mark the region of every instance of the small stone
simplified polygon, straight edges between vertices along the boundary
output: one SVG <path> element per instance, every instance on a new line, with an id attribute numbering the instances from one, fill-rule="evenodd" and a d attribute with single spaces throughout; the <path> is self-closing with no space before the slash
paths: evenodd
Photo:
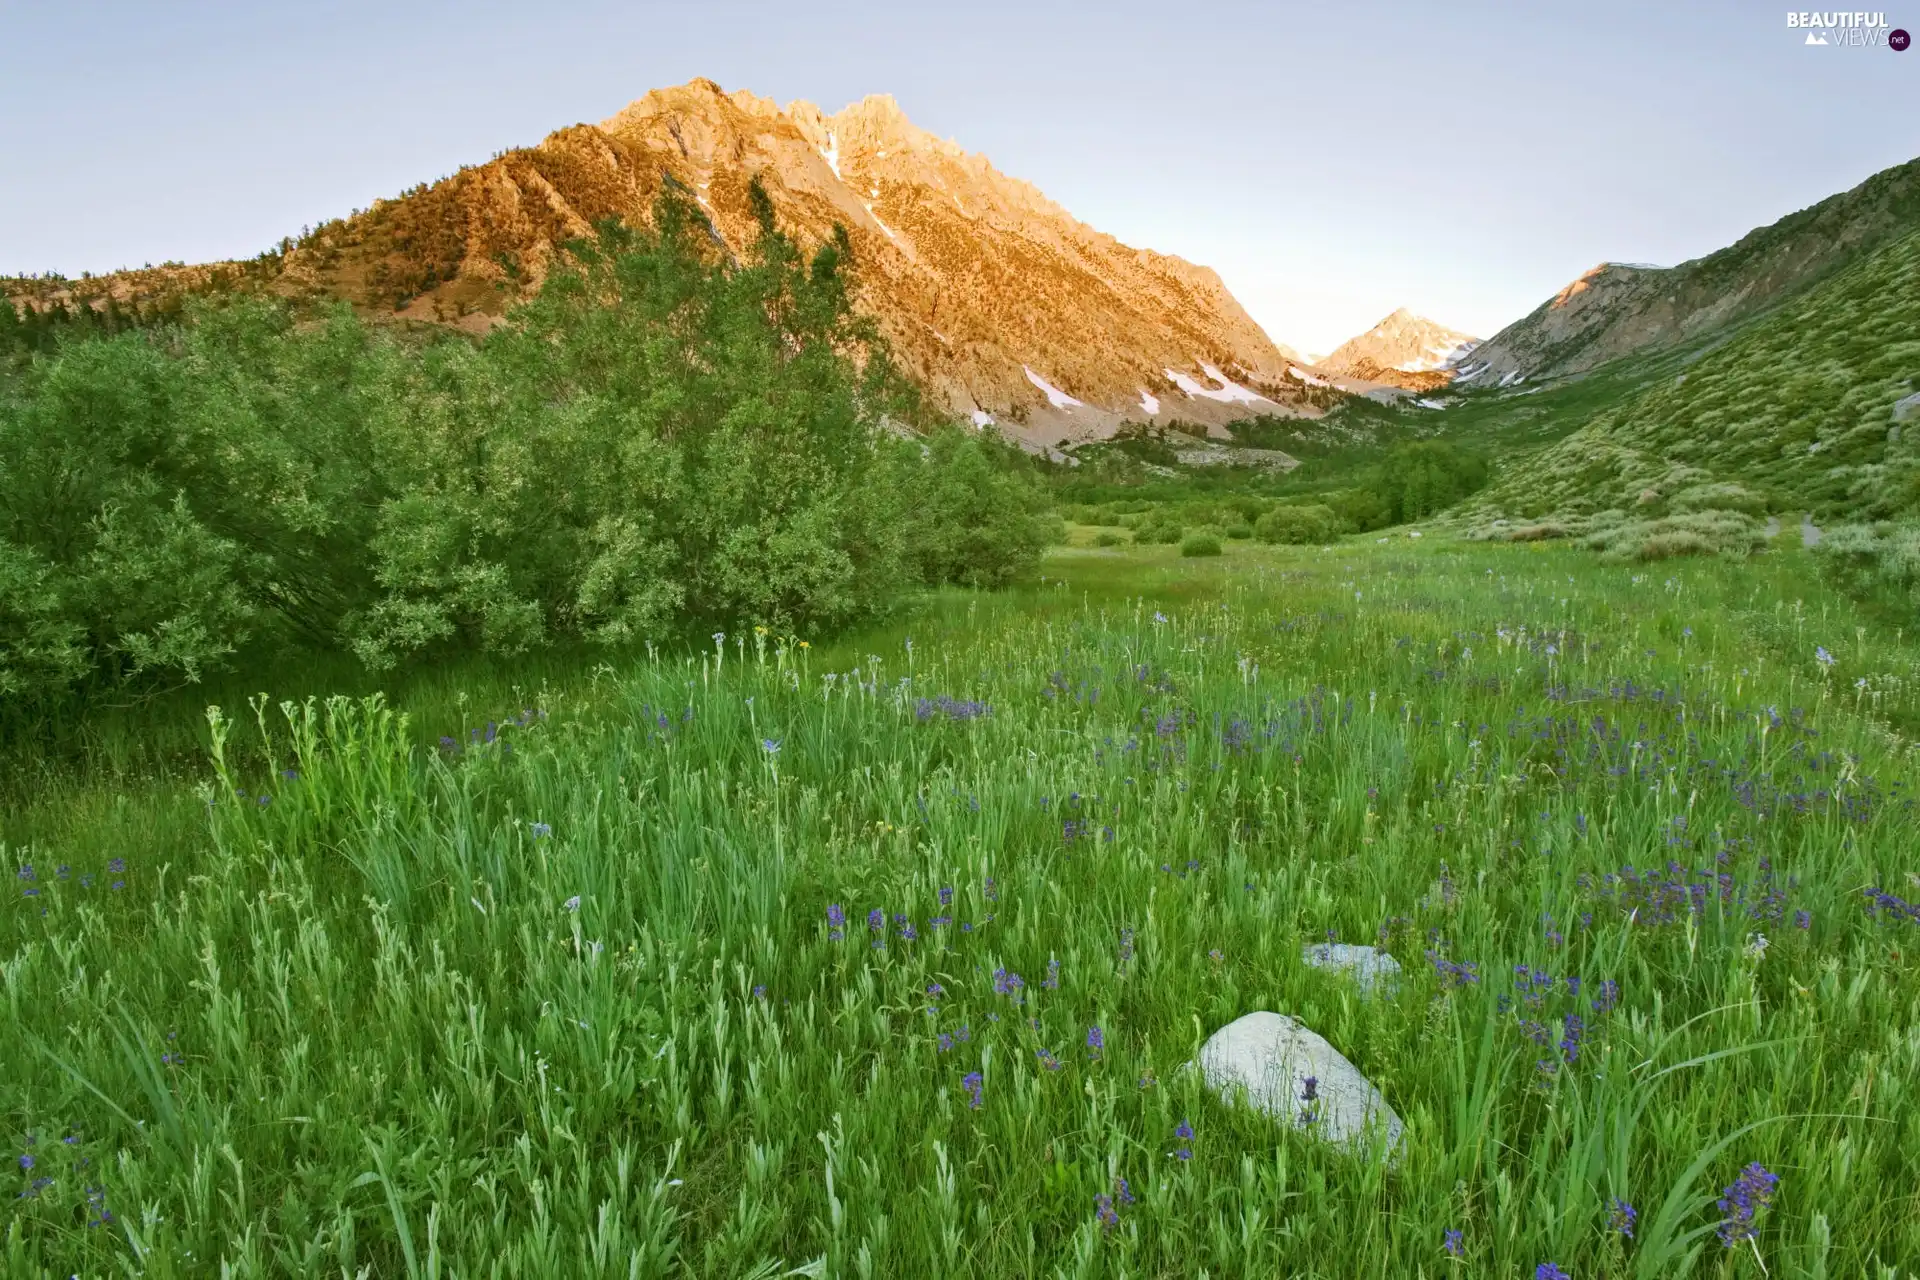
<path id="1" fill-rule="evenodd" d="M 1303 949 L 1303 961 L 1310 967 L 1350 977 L 1354 980 L 1363 994 L 1373 992 L 1376 988 L 1389 997 L 1398 989 L 1401 966 L 1391 955 L 1370 946 L 1340 943 L 1309 943 Z"/>
<path id="2" fill-rule="evenodd" d="M 1395 1157 L 1405 1126 L 1371 1082 L 1325 1039 L 1290 1016 L 1264 1011 L 1248 1014 L 1221 1028 L 1203 1046 L 1197 1060 L 1207 1085 L 1229 1101 L 1241 1098 L 1287 1127 L 1299 1129 L 1352 1152 L 1367 1150 L 1376 1126 L 1383 1132 L 1386 1156 Z M 1310 1100 L 1307 1080 L 1314 1080 Z"/>

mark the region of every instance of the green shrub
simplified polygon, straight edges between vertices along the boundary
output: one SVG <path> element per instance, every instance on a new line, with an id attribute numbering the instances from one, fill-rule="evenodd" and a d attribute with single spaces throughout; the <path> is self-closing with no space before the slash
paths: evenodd
<path id="1" fill-rule="evenodd" d="M 1255 535 L 1251 526 L 1244 524 L 1236 524 L 1225 529 L 1226 537 L 1233 540 L 1249 540 Z"/>
<path id="2" fill-rule="evenodd" d="M 1769 504 L 1766 496 L 1742 485 L 1730 482 L 1714 482 L 1689 486 L 1674 494 L 1668 504 L 1671 511 L 1677 514 L 1714 510 L 1732 511 L 1758 516 L 1766 514 Z"/>
<path id="3" fill-rule="evenodd" d="M 1627 521 L 1599 528 L 1584 538 L 1585 547 L 1601 552 L 1603 559 L 1615 561 L 1650 561 L 1689 555 L 1713 554 L 1740 557 L 1760 548 L 1765 542 L 1760 524 L 1738 512 L 1706 511 L 1639 521 Z"/>
<path id="4" fill-rule="evenodd" d="M 1342 523 L 1340 517 L 1327 505 L 1276 506 L 1260 518 L 1254 528 L 1255 534 L 1262 542 L 1299 545 L 1327 543 L 1340 535 Z"/>
<path id="5" fill-rule="evenodd" d="M 1117 533 L 1109 531 L 1103 531 L 1095 537 L 1094 545 L 1101 547 L 1112 547 L 1126 545 L 1127 539 Z"/>
<path id="6" fill-rule="evenodd" d="M 1855 596 L 1891 595 L 1909 610 L 1920 605 L 1920 525 L 1883 523 L 1875 525 L 1847 525 L 1830 529 L 1812 550 L 1823 576 Z"/>
<path id="7" fill-rule="evenodd" d="M 900 502 L 901 531 L 921 581 L 949 582 L 976 587 L 1001 587 L 1036 562 L 1045 544 L 1065 541 L 1065 522 L 1040 510 L 1041 494 L 1022 472 L 1024 462 L 1017 448 L 988 433 L 976 433 L 949 427 L 934 432 L 922 449 L 907 441 L 894 447 Z"/>
<path id="8" fill-rule="evenodd" d="M 1219 538 L 1210 533 L 1197 532 L 1185 537 L 1180 544 L 1180 554 L 1184 557 L 1197 557 L 1218 556 L 1223 553 Z"/>
<path id="9" fill-rule="evenodd" d="M 1178 543 L 1185 535 L 1185 528 L 1165 512 L 1157 512 L 1136 528 L 1136 541 L 1145 544 L 1157 544 L 1170 545 Z"/>

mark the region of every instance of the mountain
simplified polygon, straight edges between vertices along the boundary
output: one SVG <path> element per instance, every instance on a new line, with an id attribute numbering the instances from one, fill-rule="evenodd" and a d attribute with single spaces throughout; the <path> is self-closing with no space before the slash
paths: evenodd
<path id="1" fill-rule="evenodd" d="M 1401 309 L 1388 315 L 1369 331 L 1351 339 L 1315 363 L 1321 370 L 1372 382 L 1392 385 L 1411 390 L 1429 390 L 1447 383 L 1453 376 L 1450 370 L 1478 346 L 1478 340 Z"/>
<path id="2" fill-rule="evenodd" d="M 911 124 L 891 97 L 873 96 L 830 116 L 806 101 L 786 106 L 700 79 L 644 96 L 599 125 L 578 125 L 325 225 L 251 263 L 154 269 L 86 282 L 11 281 L 10 295 L 120 296 L 163 287 L 251 287 L 298 299 L 342 298 L 382 314 L 485 331 L 544 278 L 562 241 L 585 234 L 601 219 L 645 220 L 664 185 L 675 184 L 699 200 L 717 248 L 737 256 L 758 232 L 748 202 L 749 181 L 760 177 L 783 229 L 808 248 L 847 228 L 857 265 L 857 308 L 874 318 L 901 363 L 943 409 L 981 425 L 991 421 L 1035 444 L 1109 436 L 1126 419 L 1218 425 L 1256 414 L 1315 416 L 1333 393 L 1318 390 L 1293 352 L 1272 342 L 1208 267 L 1127 245 L 1080 222 L 1030 185 Z"/>
<path id="3" fill-rule="evenodd" d="M 1540 536 L 1552 525 L 1569 532 L 1602 530 L 1627 521 L 1649 529 L 1665 519 L 1678 533 L 1707 518 L 1809 509 L 1822 519 L 1890 518 L 1920 510 L 1920 327 L 1920 229 L 1864 255 L 1691 362 L 1592 414 L 1572 433 L 1543 449 L 1511 459 L 1491 486 L 1464 507 L 1462 518 L 1488 536 Z"/>
<path id="4" fill-rule="evenodd" d="M 1920 226 L 1920 159 L 1878 173 L 1854 188 L 1756 230 L 1723 250 L 1670 268 L 1602 262 L 1532 312 L 1483 343 L 1457 371 L 1455 383 L 1468 386 L 1506 385 L 1582 373 L 1620 357 L 1693 343 L 1761 313 Z"/>

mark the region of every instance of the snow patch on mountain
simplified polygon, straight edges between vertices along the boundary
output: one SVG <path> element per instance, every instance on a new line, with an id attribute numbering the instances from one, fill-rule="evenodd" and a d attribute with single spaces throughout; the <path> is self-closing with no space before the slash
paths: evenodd
<path id="1" fill-rule="evenodd" d="M 1216 388 L 1204 386 L 1188 375 L 1169 369 L 1164 370 L 1167 377 L 1184 393 L 1190 397 L 1225 402 L 1253 403 L 1267 399 L 1234 382 L 1212 365 L 1202 363 L 1201 368 L 1208 378 L 1222 385 Z"/>
<path id="2" fill-rule="evenodd" d="M 1083 402 L 1055 387 L 1030 367 L 1023 365 L 1023 369 L 1028 380 L 1045 394 L 1050 404 L 1055 408 L 1083 407 Z"/>

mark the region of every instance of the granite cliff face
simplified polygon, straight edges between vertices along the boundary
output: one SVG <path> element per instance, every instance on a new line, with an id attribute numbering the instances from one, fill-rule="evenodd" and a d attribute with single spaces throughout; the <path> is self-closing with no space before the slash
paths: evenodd
<path id="1" fill-rule="evenodd" d="M 542 281 L 560 244 L 609 217 L 645 222 L 663 184 L 675 182 L 698 199 L 717 242 L 739 254 L 755 237 L 747 185 L 757 175 L 772 199 L 781 227 L 807 247 L 846 227 L 855 248 L 860 309 L 875 319 L 902 363 L 941 408 L 982 425 L 990 420 L 1035 444 L 1109 436 L 1124 420 L 1218 424 L 1259 413 L 1313 415 L 1329 396 L 1298 373 L 1299 357 L 1268 339 L 1210 269 L 1120 242 L 1081 223 L 1030 185 L 911 124 L 891 97 L 870 97 L 830 116 L 808 102 L 776 103 L 703 80 L 649 93 L 598 125 L 576 125 L 335 222 L 229 273 L 283 296 L 345 299 L 379 314 L 485 330 Z M 179 278 L 205 280 L 207 268 L 181 268 Z"/>

